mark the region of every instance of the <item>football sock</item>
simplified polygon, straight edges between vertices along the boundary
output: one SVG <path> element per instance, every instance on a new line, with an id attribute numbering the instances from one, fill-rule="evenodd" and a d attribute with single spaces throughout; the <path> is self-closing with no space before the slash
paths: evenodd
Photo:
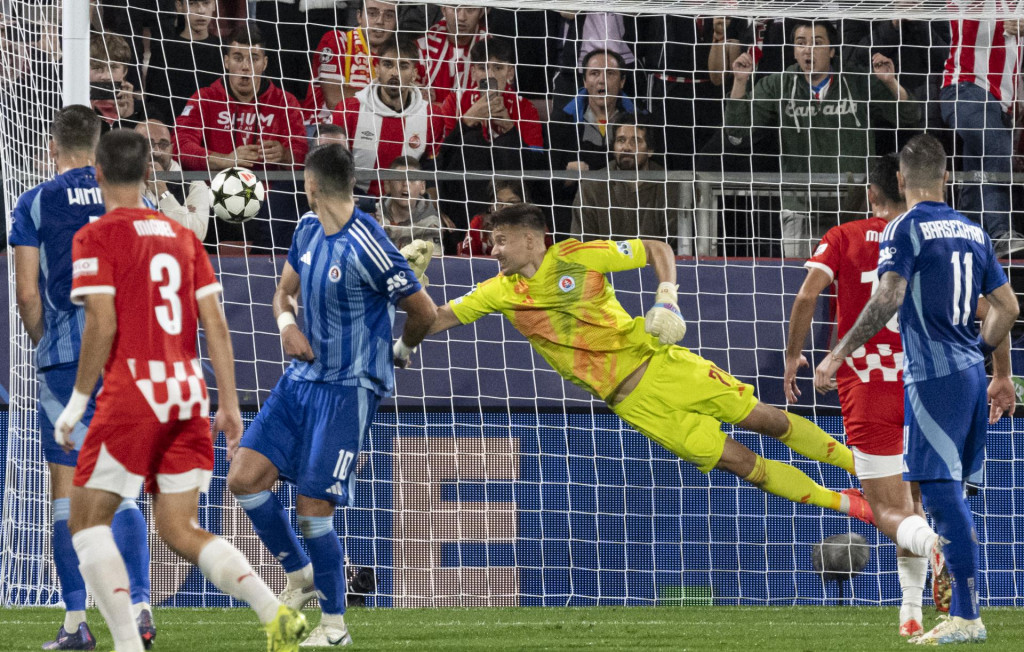
<path id="1" fill-rule="evenodd" d="M 132 612 L 128 574 L 115 542 L 110 527 L 101 525 L 84 529 L 73 536 L 72 541 L 80 562 L 80 571 L 108 626 L 118 652 L 142 652 L 144 648 Z"/>
<path id="2" fill-rule="evenodd" d="M 813 423 L 805 418 L 787 412 L 786 416 L 790 423 L 789 431 L 778 439 L 792 450 L 810 459 L 830 464 L 836 466 L 854 474 L 854 465 L 852 452 L 845 445 L 826 433 Z"/>
<path id="3" fill-rule="evenodd" d="M 282 505 L 275 494 L 269 491 L 263 491 L 255 494 L 236 495 L 236 499 L 248 515 L 253 525 L 254 530 L 266 547 L 282 565 L 286 572 L 298 571 L 311 562 L 302 549 Z"/>
<path id="4" fill-rule="evenodd" d="M 297 571 L 286 572 L 286 589 L 295 589 L 304 588 L 313 585 L 314 580 L 312 564 L 308 564 Z"/>
<path id="5" fill-rule="evenodd" d="M 744 479 L 764 491 L 798 503 L 806 503 L 847 513 L 848 509 L 848 498 L 820 486 L 804 473 L 793 466 L 758 456 L 753 469 Z"/>
<path id="6" fill-rule="evenodd" d="M 72 633 L 76 631 L 81 623 L 86 622 L 86 612 L 83 610 L 77 610 L 75 611 L 66 611 L 64 621 L 62 625 L 66 632 Z"/>
<path id="7" fill-rule="evenodd" d="M 267 623 L 275 617 L 280 604 L 270 589 L 255 573 L 244 555 L 224 539 L 215 536 L 200 552 L 197 564 L 205 577 L 221 591 L 237 599 L 243 600 L 251 606 L 262 623 Z"/>
<path id="8" fill-rule="evenodd" d="M 902 548 L 920 557 L 929 558 L 931 550 L 938 536 L 923 517 L 915 514 L 904 519 L 898 527 L 896 544 Z"/>
<path id="9" fill-rule="evenodd" d="M 950 480 L 919 481 L 925 508 L 932 517 L 938 534 L 944 539 L 943 550 L 952 584 L 952 597 L 949 615 L 970 620 L 979 618 L 977 586 L 977 577 L 979 562 L 979 548 L 973 519 L 963 494 L 962 482 Z"/>
<path id="10" fill-rule="evenodd" d="M 79 562 L 68 526 L 70 511 L 70 498 L 53 499 L 52 506 L 53 521 L 52 544 L 55 564 L 67 613 L 65 617 L 65 629 L 70 632 L 77 628 L 79 623 L 84 621 L 87 595 L 85 583 L 79 570 Z M 82 617 L 76 622 L 70 622 L 78 617 L 78 613 Z"/>
<path id="11" fill-rule="evenodd" d="M 313 517 L 299 515 L 299 523 L 313 563 L 314 580 L 323 614 L 343 614 L 345 610 L 345 602 L 346 584 L 344 574 L 343 550 L 339 538 L 333 528 L 333 517 Z"/>
<path id="12" fill-rule="evenodd" d="M 149 572 L 150 552 L 148 544 L 148 532 L 146 522 L 134 499 L 126 498 L 120 504 L 114 516 L 111 526 L 115 540 L 128 572 L 131 586 L 131 597 L 133 604 L 150 602 L 150 581 Z"/>
<path id="13" fill-rule="evenodd" d="M 928 566 L 928 560 L 923 557 L 913 557 L 901 556 L 896 558 L 898 575 L 902 592 L 901 621 L 912 617 L 920 623 L 922 619 L 922 597 Z"/>

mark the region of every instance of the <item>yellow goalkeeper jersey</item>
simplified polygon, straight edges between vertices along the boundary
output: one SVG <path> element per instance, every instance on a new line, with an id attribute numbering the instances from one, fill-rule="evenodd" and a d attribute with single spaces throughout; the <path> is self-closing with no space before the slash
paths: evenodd
<path id="1" fill-rule="evenodd" d="M 639 239 L 623 241 L 591 241 L 584 243 L 570 239 L 549 248 L 541 265 L 533 277 L 499 275 L 479 284 L 469 293 L 450 302 L 452 310 L 461 323 L 468 324 L 492 312 L 501 312 L 561 376 L 605 401 L 626 377 L 652 355 L 659 345 L 657 339 L 645 333 L 643 318 L 633 318 L 622 308 L 605 273 L 638 268 L 647 264 L 645 247 Z"/>

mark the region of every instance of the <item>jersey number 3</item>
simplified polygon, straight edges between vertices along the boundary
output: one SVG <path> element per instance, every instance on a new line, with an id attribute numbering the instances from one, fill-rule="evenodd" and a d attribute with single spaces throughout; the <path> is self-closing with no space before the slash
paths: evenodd
<path id="1" fill-rule="evenodd" d="M 164 253 L 154 255 L 150 263 L 150 278 L 157 286 L 161 297 L 167 304 L 155 306 L 155 316 L 160 326 L 170 335 L 179 335 L 182 330 L 182 305 L 177 293 L 181 285 L 181 271 L 179 263 L 174 256 Z"/>

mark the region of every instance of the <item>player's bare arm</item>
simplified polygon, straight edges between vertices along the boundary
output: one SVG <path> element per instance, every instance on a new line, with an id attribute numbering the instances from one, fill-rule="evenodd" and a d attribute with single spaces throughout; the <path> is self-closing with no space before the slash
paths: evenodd
<path id="1" fill-rule="evenodd" d="M 396 341 L 394 348 L 394 362 L 397 367 L 404 368 L 409 365 L 411 354 L 422 341 L 427 334 L 437 315 L 437 307 L 425 290 L 421 289 L 414 294 L 400 300 L 398 306 L 408 314 L 402 334 Z"/>
<path id="2" fill-rule="evenodd" d="M 74 389 L 71 398 L 55 424 L 55 438 L 69 451 L 73 445 L 68 436 L 84 414 L 89 398 L 93 392 L 110 354 L 113 342 L 117 332 L 117 318 L 114 296 L 109 294 L 89 294 L 84 297 L 85 317 L 85 325 L 82 334 L 80 357 Z"/>
<path id="3" fill-rule="evenodd" d="M 675 254 L 671 247 L 662 241 L 654 240 L 642 240 L 648 259 L 648 264 L 653 266 L 659 281 L 655 304 L 645 315 L 645 328 L 646 332 L 657 337 L 662 344 L 673 344 L 683 339 L 686 332 L 686 325 L 678 306 L 678 287 L 676 280 Z"/>
<path id="4" fill-rule="evenodd" d="M 814 312 L 819 295 L 832 283 L 829 275 L 820 269 L 809 268 L 808 273 L 794 301 L 791 311 L 785 360 L 784 389 L 788 402 L 792 404 L 797 402 L 801 394 L 796 382 L 797 371 L 801 368 L 809 366 L 807 359 L 803 354 L 803 348 L 810 330 Z"/>
<path id="5" fill-rule="evenodd" d="M 863 345 L 883 327 L 896 313 L 904 299 L 907 284 L 905 279 L 897 273 L 892 271 L 884 273 L 880 280 L 878 289 L 865 306 L 854 325 L 839 343 L 818 366 L 815 373 L 815 388 L 820 393 L 825 393 L 836 388 L 835 374 L 845 358 L 856 349 Z"/>
<path id="6" fill-rule="evenodd" d="M 227 457 L 231 460 L 238 446 L 243 430 L 238 403 L 235 380 L 233 351 L 226 319 L 221 308 L 219 292 L 204 297 L 198 301 L 199 319 L 204 330 L 218 391 L 218 405 L 212 434 L 215 438 L 217 432 L 224 431 L 227 442 Z"/>
<path id="7" fill-rule="evenodd" d="M 308 362 L 314 360 L 314 355 L 311 347 L 305 336 L 296 324 L 296 314 L 297 302 L 301 289 L 299 275 L 290 264 L 286 262 L 272 302 L 273 312 L 282 336 L 282 344 L 285 354 L 293 358 Z"/>
<path id="8" fill-rule="evenodd" d="M 16 283 L 16 295 L 19 314 L 27 333 L 33 344 L 38 345 L 44 333 L 43 306 L 39 289 L 39 249 L 35 247 L 23 246 L 15 246 L 14 250 Z"/>
<path id="9" fill-rule="evenodd" d="M 1004 415 L 1012 416 L 1015 410 L 1016 398 L 1011 379 L 1010 350 L 1009 332 L 1020 311 L 1017 299 L 1009 283 L 1006 283 L 984 297 L 988 307 L 982 322 L 981 333 L 983 344 L 998 343 L 993 352 L 992 364 L 993 376 L 988 388 L 990 407 L 989 422 L 993 423 Z"/>
<path id="10" fill-rule="evenodd" d="M 437 309 L 436 316 L 433 322 L 428 330 L 427 335 L 432 335 L 449 329 L 461 325 L 461 321 L 456 316 L 450 305 L 446 303 Z"/>

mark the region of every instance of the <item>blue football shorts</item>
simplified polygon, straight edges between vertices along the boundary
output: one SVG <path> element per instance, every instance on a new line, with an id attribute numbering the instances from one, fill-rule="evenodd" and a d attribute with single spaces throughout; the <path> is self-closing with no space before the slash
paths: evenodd
<path id="1" fill-rule="evenodd" d="M 279 381 L 242 438 L 240 445 L 260 453 L 269 459 L 279 471 L 281 478 L 297 485 L 298 494 L 343 505 L 351 505 L 354 499 L 355 468 L 358 455 L 376 412 L 380 399 L 375 392 L 366 388 L 326 383 L 297 381 L 285 375 Z"/>
<path id="2" fill-rule="evenodd" d="M 939 378 L 910 383 L 905 386 L 904 403 L 905 409 L 903 478 L 908 481 L 946 480 L 982 482 L 983 476 L 988 413 L 987 380 L 983 362 L 964 370 Z"/>
<path id="3" fill-rule="evenodd" d="M 54 439 L 54 425 L 70 398 L 74 387 L 78 364 L 76 362 L 52 366 L 37 372 L 39 391 L 37 408 L 39 429 L 44 456 L 48 463 L 74 467 L 77 463 L 78 453 L 82 446 L 95 409 L 95 398 L 98 388 L 88 404 L 82 420 L 72 429 L 71 438 L 74 445 L 73 450 L 66 452 Z"/>

